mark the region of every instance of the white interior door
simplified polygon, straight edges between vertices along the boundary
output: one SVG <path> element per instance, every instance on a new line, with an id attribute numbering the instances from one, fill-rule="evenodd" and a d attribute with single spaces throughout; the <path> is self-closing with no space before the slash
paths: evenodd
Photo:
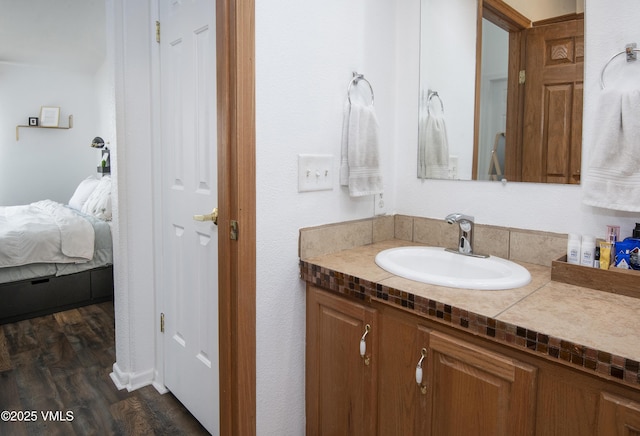
<path id="1" fill-rule="evenodd" d="M 164 382 L 167 387 L 212 434 L 219 434 L 218 283 L 218 230 L 212 221 L 194 221 L 194 215 L 210 213 L 217 204 L 217 168 L 215 0 L 160 0 L 161 46 L 160 50 L 162 174 L 163 276 L 165 325 L 164 336 Z"/>

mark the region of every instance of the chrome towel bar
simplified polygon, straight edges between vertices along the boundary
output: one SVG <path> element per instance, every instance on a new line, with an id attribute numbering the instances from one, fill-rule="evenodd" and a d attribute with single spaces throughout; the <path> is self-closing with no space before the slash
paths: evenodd
<path id="1" fill-rule="evenodd" d="M 371 96 L 371 105 L 375 104 L 374 103 L 374 92 L 371 83 L 365 78 L 363 74 L 360 74 L 354 71 L 353 73 L 353 77 L 350 82 L 348 86 L 347 92 L 348 100 L 350 104 L 352 103 L 351 98 L 351 92 L 352 86 L 356 85 L 357 86 L 360 81 L 364 81 L 368 86 L 370 90 Z"/>
<path id="2" fill-rule="evenodd" d="M 444 113 L 444 107 L 443 102 L 437 91 L 428 90 L 427 106 L 429 106 L 432 98 L 435 97 L 439 100 L 441 108 L 442 113 Z"/>
<path id="3" fill-rule="evenodd" d="M 637 53 L 640 52 L 640 49 L 636 49 L 637 45 L 636 43 L 631 43 L 626 45 L 624 50 L 613 55 L 607 62 L 604 66 L 601 72 L 600 79 L 601 89 L 605 89 L 604 75 L 606 69 L 612 61 L 616 58 L 621 55 L 626 54 L 626 58 L 627 62 L 632 62 L 637 60 Z"/>

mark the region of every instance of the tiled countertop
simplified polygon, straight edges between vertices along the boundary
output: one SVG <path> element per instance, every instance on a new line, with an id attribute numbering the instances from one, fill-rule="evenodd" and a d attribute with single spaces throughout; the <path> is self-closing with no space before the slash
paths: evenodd
<path id="1" fill-rule="evenodd" d="M 640 299 L 618 295 L 551 281 L 551 268 L 533 264 L 518 262 L 529 270 L 532 276 L 531 284 L 512 290 L 490 291 L 466 290 L 425 284 L 395 276 L 378 267 L 374 261 L 375 255 L 383 249 L 415 244 L 402 240 L 392 239 L 334 253 L 300 260 L 302 278 L 310 283 L 359 298 L 366 296 L 410 309 L 424 316 L 433 317 L 510 345 L 529 349 L 601 374 L 619 379 L 640 388 L 640 340 L 637 334 L 640 317 Z"/>

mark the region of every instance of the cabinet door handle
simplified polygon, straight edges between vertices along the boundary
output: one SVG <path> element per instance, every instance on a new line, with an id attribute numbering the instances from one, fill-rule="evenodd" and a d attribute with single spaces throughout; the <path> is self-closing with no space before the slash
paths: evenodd
<path id="1" fill-rule="evenodd" d="M 369 365 L 370 361 L 369 357 L 367 356 L 366 355 L 366 337 L 370 331 L 372 327 L 368 324 L 365 325 L 365 330 L 361 338 L 360 343 L 360 356 L 364 359 L 365 365 Z"/>
<path id="2" fill-rule="evenodd" d="M 422 364 L 427 354 L 427 352 L 426 348 L 422 348 L 421 352 L 421 356 L 417 364 L 415 373 L 415 377 L 417 385 L 419 386 L 422 394 L 426 394 L 427 388 L 426 386 L 422 384 L 423 376 L 423 371 Z"/>

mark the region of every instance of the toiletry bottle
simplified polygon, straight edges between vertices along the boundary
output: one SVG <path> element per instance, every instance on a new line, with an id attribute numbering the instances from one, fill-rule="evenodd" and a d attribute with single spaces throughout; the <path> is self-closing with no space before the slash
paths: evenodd
<path id="1" fill-rule="evenodd" d="M 612 262 L 612 244 L 607 241 L 600 241 L 600 269 L 608 270 Z"/>
<path id="2" fill-rule="evenodd" d="M 567 263 L 572 264 L 579 264 L 580 260 L 581 244 L 580 235 L 573 233 L 568 233 L 567 252 Z"/>
<path id="3" fill-rule="evenodd" d="M 632 233 L 632 238 L 636 239 L 640 239 L 640 223 L 636 223 Z"/>
<path id="4" fill-rule="evenodd" d="M 584 235 L 582 238 L 580 254 L 580 265 L 592 267 L 594 266 L 595 252 L 595 237 L 588 235 Z"/>
<path id="5" fill-rule="evenodd" d="M 596 240 L 595 254 L 594 259 L 594 268 L 600 268 L 600 240 Z"/>
<path id="6" fill-rule="evenodd" d="M 620 226 L 608 225 L 607 228 L 607 242 L 614 244 L 618 241 L 620 240 Z"/>

